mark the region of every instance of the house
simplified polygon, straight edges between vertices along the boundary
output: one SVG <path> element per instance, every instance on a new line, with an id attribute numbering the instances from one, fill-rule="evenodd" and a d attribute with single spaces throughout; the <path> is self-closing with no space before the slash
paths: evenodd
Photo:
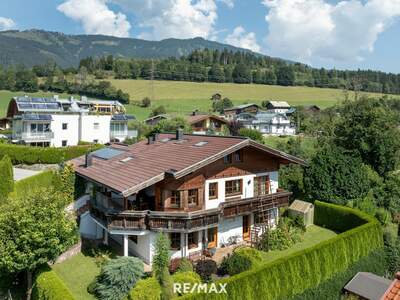
<path id="1" fill-rule="evenodd" d="M 226 119 L 215 115 L 203 114 L 194 111 L 191 115 L 186 117 L 187 121 L 192 128 L 194 134 L 205 134 L 210 133 L 217 134 L 222 134 L 227 127 L 228 129 L 229 123 Z"/>
<path id="2" fill-rule="evenodd" d="M 260 131 L 264 135 L 296 135 L 296 130 L 295 126 L 291 123 L 290 117 L 285 114 L 280 113 L 260 112 L 255 115 L 244 114 L 240 114 L 237 119 L 239 121 L 243 124 L 244 127 Z"/>
<path id="3" fill-rule="evenodd" d="M 344 292 L 349 295 L 355 296 L 360 299 L 373 300 L 393 300 L 400 299 L 400 272 L 397 273 L 393 281 L 376 275 L 372 273 L 366 272 L 358 272 L 346 285 L 344 288 Z"/>
<path id="4" fill-rule="evenodd" d="M 285 101 L 268 101 L 265 107 L 269 113 L 279 113 L 286 114 L 289 110 L 292 107 Z"/>
<path id="5" fill-rule="evenodd" d="M 247 113 L 256 114 L 259 110 L 259 106 L 256 104 L 251 103 L 249 104 L 245 104 L 237 106 L 230 108 L 224 109 L 224 113 L 225 117 L 229 120 L 235 119 L 236 116 L 242 113 Z"/>
<path id="6" fill-rule="evenodd" d="M 268 216 L 268 224 L 273 227 L 277 221 L 280 207 L 287 206 L 291 193 L 280 189 L 278 183 L 278 173 L 280 166 L 292 163 L 297 164 L 305 164 L 303 160 L 260 144 L 246 138 L 187 134 L 183 134 L 182 130 L 177 130 L 176 134 L 159 134 L 129 146 L 115 144 L 82 157 L 72 160 L 77 176 L 83 178 L 86 183 L 86 190 L 90 198 L 90 211 L 81 216 L 80 231 L 83 237 L 95 239 L 116 245 L 125 256 L 132 255 L 139 257 L 149 264 L 152 262 L 157 233 L 162 232 L 168 235 L 171 242 L 170 257 L 198 257 L 204 250 L 227 246 L 233 243 L 251 239 L 251 231 L 260 221 L 259 210 L 262 202 L 263 211 L 261 217 Z"/>
<path id="7" fill-rule="evenodd" d="M 157 115 L 146 119 L 145 118 L 144 123 L 148 125 L 153 126 L 157 125 L 159 122 L 163 120 L 168 119 L 168 116 L 164 114 L 160 114 L 162 115 Z"/>
<path id="8" fill-rule="evenodd" d="M 123 106 L 117 101 L 90 100 L 83 96 L 80 100 L 72 98 L 66 99 L 59 99 L 56 95 L 52 98 L 34 98 L 25 96 L 23 97 L 14 97 L 10 102 L 8 108 L 7 117 L 12 121 L 12 141 L 15 143 L 21 143 L 38 146 L 52 146 L 59 147 L 77 145 L 80 141 L 100 143 L 107 143 L 111 141 L 122 141 L 129 137 L 134 137 L 137 132 L 128 131 L 128 120 L 132 119 L 132 116 L 127 116 Z"/>

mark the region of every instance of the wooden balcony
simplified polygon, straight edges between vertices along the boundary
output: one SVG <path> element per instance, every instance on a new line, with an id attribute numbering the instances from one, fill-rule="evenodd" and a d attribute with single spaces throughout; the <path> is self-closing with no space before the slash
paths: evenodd
<path id="1" fill-rule="evenodd" d="M 228 200 L 215 209 L 190 212 L 156 211 L 125 211 L 121 212 L 109 211 L 93 206 L 90 207 L 91 215 L 99 222 L 110 230 L 142 230 L 146 229 L 155 231 L 176 232 L 188 232 L 200 230 L 217 225 L 221 217 L 228 218 L 247 214 L 258 211 L 261 200 L 264 206 L 277 207 L 287 206 L 289 202 L 290 192 L 281 192 L 244 199 Z"/>

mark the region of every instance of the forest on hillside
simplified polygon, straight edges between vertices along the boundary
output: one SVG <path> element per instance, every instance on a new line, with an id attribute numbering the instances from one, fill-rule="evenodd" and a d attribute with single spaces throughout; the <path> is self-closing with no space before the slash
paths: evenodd
<path id="1" fill-rule="evenodd" d="M 15 66 L 4 68 L 0 67 L 0 90 L 35 92 L 39 90 L 61 93 L 80 94 L 95 97 L 119 100 L 124 103 L 129 103 L 129 95 L 113 87 L 107 79 L 111 78 L 122 79 L 151 79 L 198 82 L 237 83 L 237 84 L 246 83 L 287 86 L 300 86 L 343 89 L 349 90 L 393 94 L 400 94 L 400 75 L 369 70 L 350 71 L 318 69 L 306 65 L 240 51 L 236 52 L 204 49 L 192 51 L 189 55 L 178 58 L 173 57 L 165 59 L 130 59 L 116 58 L 112 56 L 90 57 L 81 60 L 78 68 L 60 68 L 57 64 L 49 62 L 43 65 L 36 65 L 31 68 L 26 68 L 22 66 Z"/>

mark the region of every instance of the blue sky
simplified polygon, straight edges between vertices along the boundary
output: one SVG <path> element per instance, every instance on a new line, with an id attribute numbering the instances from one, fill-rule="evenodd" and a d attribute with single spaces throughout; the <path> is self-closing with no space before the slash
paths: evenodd
<path id="1" fill-rule="evenodd" d="M 400 0 L 346 0 L 340 1 L 326 0 L 98 0 L 3 0 L 0 3 L 0 29 L 17 29 L 21 30 L 35 28 L 74 34 L 101 34 L 157 40 L 170 37 L 187 38 L 198 36 L 246 48 L 269 55 L 306 63 L 320 67 L 345 69 L 368 68 L 390 72 L 400 73 L 400 61 L 397 54 L 400 44 Z"/>

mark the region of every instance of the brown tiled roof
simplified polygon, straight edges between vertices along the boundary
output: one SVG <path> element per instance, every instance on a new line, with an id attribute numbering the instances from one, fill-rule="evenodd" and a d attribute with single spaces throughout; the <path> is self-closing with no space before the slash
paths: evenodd
<path id="1" fill-rule="evenodd" d="M 223 123 L 228 124 L 228 121 L 221 117 L 214 115 L 201 114 L 199 115 L 191 115 L 186 117 L 187 120 L 190 125 L 194 124 L 201 121 L 208 119 L 208 118 L 215 119 Z"/>
<path id="2" fill-rule="evenodd" d="M 184 135 L 183 140 L 177 141 L 174 134 L 160 134 L 157 139 L 153 144 L 148 144 L 147 141 L 142 141 L 132 145 L 126 146 L 115 144 L 111 146 L 124 152 L 108 160 L 102 159 L 92 155 L 92 164 L 85 168 L 85 156 L 72 160 L 75 167 L 76 173 L 90 180 L 104 185 L 126 196 L 130 195 L 144 188 L 162 180 L 166 174 L 179 178 L 188 174 L 246 146 L 251 146 L 259 149 L 277 157 L 283 163 L 295 163 L 304 164 L 305 162 L 295 157 L 254 142 L 248 139 L 237 137 L 223 137 L 200 135 Z M 194 145 L 201 142 L 208 142 L 200 146 Z"/>
<path id="3" fill-rule="evenodd" d="M 400 273 L 399 271 L 396 275 L 396 277 L 393 282 L 385 293 L 382 297 L 381 300 L 400 300 Z"/>

